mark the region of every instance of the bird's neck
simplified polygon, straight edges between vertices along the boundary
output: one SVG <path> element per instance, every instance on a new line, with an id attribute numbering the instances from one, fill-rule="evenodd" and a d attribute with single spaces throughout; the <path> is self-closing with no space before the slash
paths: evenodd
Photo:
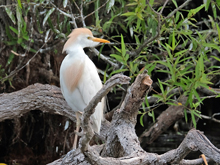
<path id="1" fill-rule="evenodd" d="M 86 55 L 82 47 L 78 45 L 73 45 L 67 49 L 66 52 L 67 52 L 69 56 L 76 56 L 85 57 Z"/>

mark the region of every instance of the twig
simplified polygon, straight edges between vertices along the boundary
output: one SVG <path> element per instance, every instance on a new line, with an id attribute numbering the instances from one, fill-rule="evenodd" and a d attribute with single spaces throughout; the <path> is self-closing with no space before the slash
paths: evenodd
<path id="1" fill-rule="evenodd" d="M 97 11 L 103 7 L 107 4 L 109 0 L 107 0 L 104 4 L 89 14 L 84 17 L 84 20 L 88 17 L 93 14 Z"/>
<path id="2" fill-rule="evenodd" d="M 220 94 L 220 89 L 214 88 L 210 88 L 210 90 L 204 87 L 200 87 L 196 89 L 198 91 L 210 96 L 212 96 L 212 95 L 216 97 L 216 95 Z M 206 99 L 206 96 L 205 97 Z"/>
<path id="3" fill-rule="evenodd" d="M 161 15 L 166 5 L 169 1 L 170 0 L 166 0 L 160 12 Z"/>
<path id="4" fill-rule="evenodd" d="M 112 59 L 108 57 L 107 57 L 102 54 L 95 48 L 91 48 L 89 49 L 97 55 L 97 56 L 101 56 L 99 57 L 104 61 L 108 63 L 112 66 L 113 66 L 114 69 L 118 69 L 119 68 L 119 64 L 115 63 L 111 61 Z"/>
<path id="5" fill-rule="evenodd" d="M 29 59 L 27 63 L 20 68 L 11 72 L 9 75 L 1 79 L 2 84 L 5 80 L 6 80 L 10 78 L 14 75 L 20 71 L 29 64 L 32 60 L 32 58 L 33 60 L 40 51 L 47 43 L 47 42 L 49 39 L 39 48 L 41 49 L 37 49 L 39 50 Z"/>
<path id="6" fill-rule="evenodd" d="M 191 1 L 192 0 L 188 0 L 186 1 L 172 12 L 166 17 L 165 18 L 164 23 L 165 21 L 165 20 L 171 18 L 178 10 L 182 9 L 185 5 Z"/>
<path id="7" fill-rule="evenodd" d="M 79 12 L 80 18 L 81 16 L 81 21 L 83 25 L 83 27 L 86 27 L 85 20 L 83 16 L 83 1 L 81 1 L 81 5 L 79 9 L 79 7 L 75 1 L 76 0 L 73 0 L 73 1 Z M 74 19 L 75 19 L 75 18 L 74 17 Z"/>
<path id="8" fill-rule="evenodd" d="M 74 28 L 77 28 L 78 27 L 76 21 L 76 20 L 73 14 L 71 6 L 69 4 L 69 8 L 72 14 L 71 15 L 72 21 L 71 22 L 74 26 Z"/>
<path id="9" fill-rule="evenodd" d="M 79 12 L 81 12 L 79 7 L 75 1 L 76 0 L 73 0 L 73 1 Z"/>
<path id="10" fill-rule="evenodd" d="M 69 8 L 71 12 L 71 14 L 69 14 L 61 10 L 55 5 L 51 2 L 49 3 L 56 8 L 60 13 L 70 18 L 72 18 L 72 21 L 71 22 L 74 26 L 74 28 L 77 28 L 77 26 L 74 15 L 73 14 L 71 6 L 69 4 Z M 74 0 L 74 2 L 75 2 L 75 1 Z M 68 3 L 69 3 L 69 2 L 68 1 Z"/>
<path id="11" fill-rule="evenodd" d="M 150 43 L 160 37 L 160 31 L 161 25 L 163 25 L 166 21 L 166 19 L 168 19 L 172 17 L 176 12 L 184 7 L 187 3 L 191 1 L 192 0 L 187 0 L 187 1 L 182 4 L 182 5 L 177 8 L 165 18 L 164 19 L 162 23 L 161 24 L 161 19 L 163 10 L 165 7 L 168 1 L 165 2 L 160 12 L 161 13 L 156 12 L 149 3 L 148 1 L 146 2 L 150 5 L 149 6 L 153 12 L 157 15 L 158 23 L 157 31 L 157 35 L 152 38 L 144 40 L 143 44 L 137 49 L 135 50 L 133 50 L 129 52 L 126 52 L 131 56 L 135 56 L 140 54 L 142 50 L 143 49 Z"/>
<path id="12" fill-rule="evenodd" d="M 129 84 L 130 80 L 130 78 L 124 75 L 118 74 L 113 76 L 105 83 L 105 84 L 103 87 L 90 102 L 86 108 L 85 107 L 84 112 L 82 118 L 82 129 L 85 134 L 82 136 L 81 145 L 81 151 L 84 152 L 88 150 L 89 142 L 93 136 L 94 134 L 92 131 L 92 129 L 89 120 L 91 115 L 94 113 L 96 105 L 100 102 L 103 97 L 111 90 L 111 88 L 119 84 Z"/>
<path id="13" fill-rule="evenodd" d="M 81 1 L 80 10 L 80 15 L 83 26 L 84 27 L 86 27 L 84 15 L 83 17 L 83 1 Z"/>
<path id="14" fill-rule="evenodd" d="M 220 123 L 220 120 L 219 120 L 213 117 L 217 116 L 215 115 L 217 114 L 213 114 L 211 117 L 209 116 L 204 115 L 200 114 L 200 116 L 204 119 L 210 120 L 216 122 L 216 123 Z M 189 113 L 191 114 L 190 111 Z"/>
<path id="15" fill-rule="evenodd" d="M 148 40 L 149 39 L 144 40 L 143 44 L 141 46 L 140 45 L 138 49 L 130 51 L 131 52 L 126 52 L 131 56 L 135 56 L 140 54 L 143 48 L 144 48 L 150 43 L 156 39 L 160 37 L 160 33 L 161 21 L 161 14 L 155 11 L 151 6 L 147 0 L 147 2 L 152 11 L 157 15 L 158 23 L 157 31 L 157 35 L 152 38 Z"/>
<path id="16" fill-rule="evenodd" d="M 72 14 L 69 14 L 65 12 L 60 9 L 50 1 L 50 4 L 55 8 L 62 14 L 70 18 L 72 18 Z"/>

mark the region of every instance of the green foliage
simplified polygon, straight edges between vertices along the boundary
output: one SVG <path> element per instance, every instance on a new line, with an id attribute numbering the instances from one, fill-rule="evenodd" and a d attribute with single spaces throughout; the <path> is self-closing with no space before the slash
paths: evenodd
<path id="1" fill-rule="evenodd" d="M 92 28 L 100 30 L 96 33 L 104 35 L 112 33 L 111 40 L 114 41 L 115 45 L 109 58 L 111 62 L 117 63 L 119 67 L 116 69 L 109 64 L 103 72 L 104 78 L 104 82 L 114 74 L 123 72 L 134 80 L 138 74 L 147 68 L 149 76 L 154 76 L 154 73 L 164 74 L 166 78 L 159 79 L 155 77 L 158 88 L 155 95 L 148 97 L 157 97 L 157 102 L 152 106 L 148 104 L 147 97 L 142 105 L 143 110 L 140 121 L 143 126 L 143 116 L 148 114 L 155 123 L 154 108 L 162 104 L 180 106 L 185 106 L 184 115 L 187 122 L 189 112 L 195 128 L 196 126 L 196 117 L 200 115 L 198 108 L 202 103 L 204 98 L 200 96 L 196 89 L 203 87 L 210 90 L 209 85 L 211 85 L 209 76 L 212 77 L 219 73 L 220 67 L 206 65 L 205 63 L 212 59 L 220 61 L 219 57 L 210 55 L 214 50 L 220 52 L 219 43 L 220 45 L 220 30 L 219 23 L 220 17 L 216 14 L 219 9 L 219 1 L 214 1 L 208 0 L 205 4 L 189 10 L 185 9 L 178 9 L 175 13 L 167 7 L 156 7 L 154 0 L 149 0 L 149 4 L 144 0 L 112 0 L 106 1 L 94 0 L 85 0 L 82 4 L 86 9 L 86 4 L 93 3 L 95 20 Z M 69 5 L 75 5 L 78 1 L 71 1 L 63 0 L 61 4 L 62 7 L 58 9 L 49 3 L 45 3 L 45 0 L 35 0 L 35 27 L 39 34 L 45 36 L 44 42 L 47 42 L 49 37 L 53 35 L 53 39 L 63 39 L 70 33 L 73 26 L 73 19 L 67 16 L 70 12 L 80 23 L 81 17 L 79 11 L 71 11 L 66 7 Z M 15 15 L 9 7 L 4 7 L 13 24 L 6 31 L 8 38 L 6 44 L 12 46 L 15 51 L 19 45 L 26 50 L 30 50 L 34 52 L 29 46 L 33 41 L 30 29 L 27 29 L 27 23 L 24 19 L 31 11 L 31 7 L 27 7 L 19 0 L 17 0 L 16 13 Z M 199 12 L 208 11 L 211 9 L 212 14 L 202 21 L 207 27 L 206 31 L 199 29 L 200 26 L 196 16 Z M 184 95 L 188 98 L 186 105 L 179 103 L 176 97 L 180 95 Z M 10 54 L 8 61 L 8 66 L 13 60 L 14 54 Z M 183 93 L 171 93 L 175 89 L 181 89 Z M 172 0 L 173 5 L 177 8 L 179 7 L 176 1 Z M 136 51 L 144 44 L 145 44 L 141 51 Z M 166 17 L 163 11 L 168 8 Z M 80 7 L 82 1 L 79 1 L 78 7 Z M 0 77 L 3 70 L 0 67 Z M 102 4 L 106 4 L 104 8 Z M 59 9 L 66 13 L 64 14 Z"/>
<path id="2" fill-rule="evenodd" d="M 29 54 L 28 52 L 34 53 L 38 52 L 36 50 L 40 49 L 41 46 L 49 41 L 50 42 L 52 37 L 54 40 L 66 38 L 66 36 L 70 33 L 72 29 L 70 20 L 68 16 L 60 14 L 60 12 L 54 12 L 56 8 L 53 6 L 53 2 L 47 2 L 44 0 L 37 0 L 31 1 L 29 0 L 25 2 L 18 0 L 16 4 L 8 5 L 4 6 L 5 10 L 11 21 L 5 28 L 5 32 L 7 36 L 4 41 L 5 44 L 9 46 L 9 50 L 13 50 L 15 52 L 20 56 Z M 11 68 L 11 69 L 6 69 L 0 71 L 2 77 L 7 76 L 2 79 L 2 81 L 9 80 L 7 75 L 13 76 L 9 74 L 12 70 L 11 64 L 15 58 L 15 53 L 10 53 L 8 57 L 7 63 L 3 67 Z M 67 6 L 68 1 L 64 0 L 63 3 L 63 7 Z M 58 53 L 56 49 L 54 49 L 54 53 Z M 28 58 L 27 55 L 23 58 Z M 49 43 L 51 45 L 54 43 Z"/>
<path id="3" fill-rule="evenodd" d="M 25 49 L 29 49 L 28 44 L 27 46 L 26 41 L 33 42 L 33 40 L 29 38 L 29 35 L 27 29 L 27 24 L 24 20 L 22 14 L 22 10 L 20 6 L 18 4 L 16 7 L 16 16 L 17 20 L 12 14 L 12 12 L 8 7 L 6 10 L 9 17 L 10 17 L 14 24 L 16 23 L 17 25 L 17 27 L 9 26 L 9 28 L 6 27 L 6 33 L 9 39 L 9 41 L 4 42 L 8 45 L 12 45 L 14 50 L 17 45 L 23 46 L 22 47 Z M 35 52 L 35 50 L 34 49 L 30 49 L 30 51 Z"/>
<path id="4" fill-rule="evenodd" d="M 115 0 L 114 4 L 124 4 L 120 7 L 115 5 L 108 8 L 112 17 L 109 20 L 103 21 L 98 26 L 102 26 L 104 31 L 115 31 L 119 33 L 111 38 L 121 38 L 121 46 L 114 46 L 115 52 L 110 56 L 119 62 L 121 68 L 111 71 L 110 76 L 116 73 L 124 72 L 134 79 L 139 74 L 142 69 L 147 69 L 150 75 L 154 72 L 160 72 L 166 75 L 168 79 L 161 80 L 159 78 L 157 83 L 160 90 L 152 96 L 158 99 L 156 105 L 163 104 L 179 106 L 184 106 L 185 108 L 184 112 L 186 121 L 188 121 L 188 111 L 191 115 L 191 120 L 196 128 L 196 117 L 200 117 L 200 111 L 197 109 L 204 99 L 199 94 L 196 89 L 203 87 L 210 90 L 209 86 L 211 84 L 209 77 L 211 75 L 213 76 L 219 73 L 220 66 L 214 66 L 208 67 L 204 63 L 210 60 L 210 52 L 214 50 L 220 51 L 218 44 L 220 43 L 220 31 L 219 24 L 214 20 L 219 20 L 220 18 L 216 13 L 216 9 L 219 9 L 219 4 L 216 2 L 208 0 L 206 3 L 193 9 L 187 10 L 183 9 L 178 11 L 171 16 L 172 10 L 167 17 L 158 14 L 162 9 L 162 7 L 153 10 L 144 0 L 131 0 L 127 2 L 123 0 Z M 195 15 L 203 10 L 207 11 L 212 8 L 213 16 L 209 15 L 209 20 L 203 22 L 210 28 L 207 30 L 198 30 L 198 25 Z M 146 100 L 142 104 L 142 108 L 147 111 L 139 112 L 141 113 L 140 122 L 143 127 L 143 117 L 146 113 L 153 118 L 153 121 L 155 121 L 154 111 Z M 136 46 L 132 46 L 126 43 L 127 39 L 118 32 L 118 26 L 126 33 L 130 33 L 130 37 L 135 40 Z M 130 57 L 129 52 L 137 50 L 143 43 L 151 39 L 156 36 L 158 36 L 144 47 L 138 55 Z M 183 94 L 188 98 L 185 106 L 176 101 L 176 95 L 181 95 Z M 151 51 L 152 47 L 157 47 L 158 50 L 164 54 L 163 57 Z M 175 89 L 181 89 L 183 93 L 171 93 Z M 178 8 L 176 1 L 172 0 L 175 7 Z M 214 60 L 219 60 L 219 58 L 215 56 L 211 56 Z M 154 3 L 153 0 L 149 1 L 152 7 Z M 124 22 L 116 21 L 120 19 L 124 19 Z M 158 32 L 158 26 L 160 23 L 160 28 Z M 182 13 L 183 10 L 185 14 Z"/>

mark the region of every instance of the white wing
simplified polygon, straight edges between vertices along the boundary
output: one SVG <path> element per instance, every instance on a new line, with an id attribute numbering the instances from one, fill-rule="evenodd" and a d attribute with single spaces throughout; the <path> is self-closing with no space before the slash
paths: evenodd
<path id="1" fill-rule="evenodd" d="M 96 68 L 93 62 L 86 56 L 85 63 L 84 72 L 81 80 L 83 81 L 79 84 L 79 90 L 82 95 L 83 100 L 86 105 L 87 106 L 91 100 L 97 93 L 102 87 L 102 83 L 99 76 Z M 92 116 L 92 120 L 94 121 L 93 126 L 94 131 L 98 133 L 99 133 L 101 125 L 101 121 L 103 117 L 104 101 L 104 99 L 102 99 L 102 103 L 101 101 L 97 106 L 93 115 Z"/>

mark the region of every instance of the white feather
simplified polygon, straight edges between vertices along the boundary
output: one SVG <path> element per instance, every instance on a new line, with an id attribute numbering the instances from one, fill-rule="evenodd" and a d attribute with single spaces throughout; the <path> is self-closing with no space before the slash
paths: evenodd
<path id="1" fill-rule="evenodd" d="M 102 83 L 100 79 L 96 68 L 94 64 L 88 57 L 85 53 L 83 49 L 84 47 L 88 47 L 93 46 L 99 44 L 88 39 L 88 34 L 84 34 L 86 35 L 79 35 L 77 39 L 71 40 L 75 41 L 79 41 L 76 43 L 68 43 L 68 44 L 64 50 L 68 52 L 68 54 L 64 59 L 61 65 L 60 72 L 60 84 L 63 95 L 69 106 L 76 112 L 78 111 L 83 112 L 85 108 L 96 94 L 102 87 Z M 76 66 L 76 68 L 79 69 L 78 67 L 82 67 L 83 71 L 81 76 L 76 86 L 72 92 L 65 81 L 66 81 L 72 77 L 76 76 L 74 75 L 67 75 L 71 77 L 69 77 L 65 79 L 65 73 L 67 69 L 72 66 Z M 95 109 L 94 113 L 91 117 L 93 123 L 92 127 L 95 132 L 99 134 L 101 125 L 101 123 L 103 116 L 104 103 L 104 99 L 101 100 L 103 101 L 99 103 Z M 84 65 L 79 65 L 79 64 L 83 64 Z"/>

